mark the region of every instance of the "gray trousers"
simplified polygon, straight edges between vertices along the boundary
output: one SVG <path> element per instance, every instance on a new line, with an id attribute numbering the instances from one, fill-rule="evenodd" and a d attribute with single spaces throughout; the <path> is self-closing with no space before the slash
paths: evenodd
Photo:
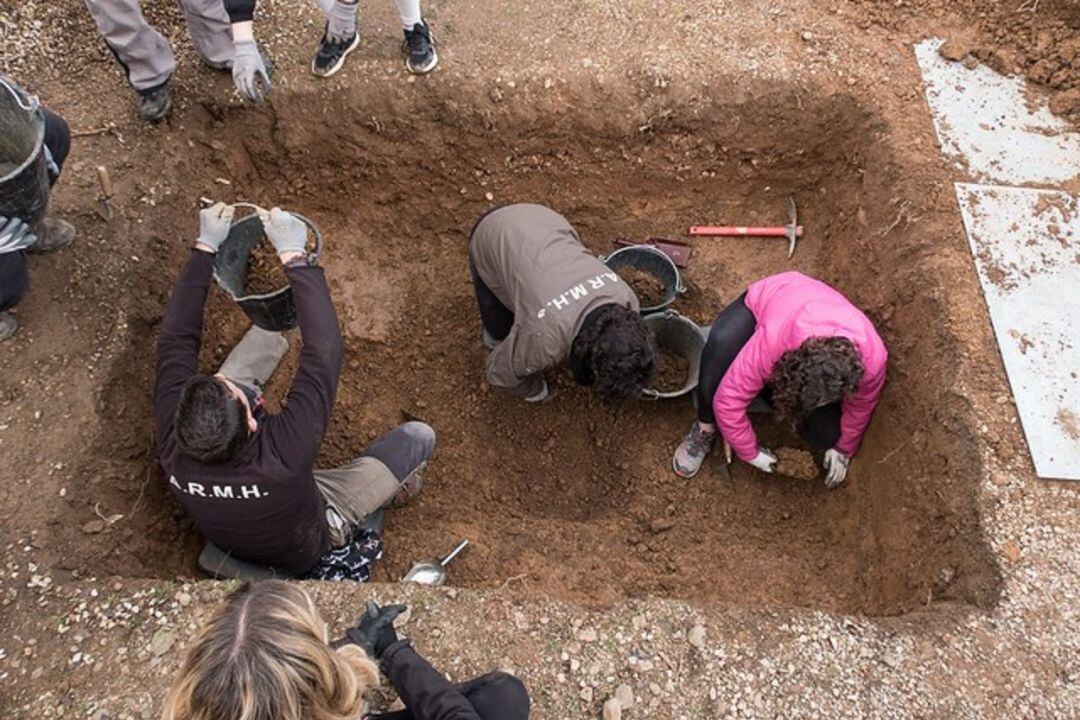
<path id="1" fill-rule="evenodd" d="M 105 41 L 125 70 L 132 86 L 138 91 L 154 89 L 167 81 L 175 69 L 175 58 L 165 38 L 147 23 L 141 11 L 139 0 L 83 0 Z M 224 68 L 231 64 L 234 53 L 229 19 L 222 0 L 177 0 L 186 18 L 188 31 L 195 47 L 205 62 L 214 67 Z"/>
<path id="2" fill-rule="evenodd" d="M 401 489 L 422 471 L 434 452 L 436 437 L 433 429 L 423 422 L 408 422 L 379 437 L 357 458 L 338 468 L 313 470 L 314 480 L 326 504 L 326 517 L 334 546 L 342 546 L 350 539 L 354 527 L 362 523 L 367 516 L 390 503 Z M 270 332 L 253 326 L 231 351 L 218 372 L 233 381 L 256 389 L 270 378 L 288 349 L 288 342 L 281 333 Z"/>

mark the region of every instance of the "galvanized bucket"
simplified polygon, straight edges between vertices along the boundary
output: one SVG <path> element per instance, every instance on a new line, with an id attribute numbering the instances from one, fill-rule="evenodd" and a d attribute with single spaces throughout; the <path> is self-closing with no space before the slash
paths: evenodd
<path id="1" fill-rule="evenodd" d="M 38 100 L 9 79 L 0 74 L 0 216 L 15 217 L 32 226 L 42 219 L 46 211 L 50 186 L 44 147 L 45 121 Z"/>

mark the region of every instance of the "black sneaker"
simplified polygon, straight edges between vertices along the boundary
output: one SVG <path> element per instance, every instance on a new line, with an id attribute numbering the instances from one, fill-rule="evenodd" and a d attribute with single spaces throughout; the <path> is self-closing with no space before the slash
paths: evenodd
<path id="1" fill-rule="evenodd" d="M 321 77 L 328 77 L 336 73 L 341 69 L 348 54 L 359 45 L 359 33 L 354 34 L 351 39 L 344 41 L 331 41 L 325 31 L 319 49 L 312 63 L 312 74 Z"/>
<path id="2" fill-rule="evenodd" d="M 138 104 L 139 113 L 143 118 L 152 122 L 160 122 L 168 116 L 172 108 L 172 103 L 167 82 L 155 88 L 143 91 L 139 91 Z"/>
<path id="3" fill-rule="evenodd" d="M 412 30 L 404 30 L 405 38 L 402 45 L 402 51 L 406 56 L 406 67 L 412 74 L 426 74 L 433 70 L 438 64 L 438 57 L 436 52 L 434 39 L 426 22 L 414 24 Z"/>

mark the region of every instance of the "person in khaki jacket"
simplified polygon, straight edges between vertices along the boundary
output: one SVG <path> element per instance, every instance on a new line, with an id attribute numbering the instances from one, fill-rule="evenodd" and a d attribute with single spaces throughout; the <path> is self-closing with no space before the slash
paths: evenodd
<path id="1" fill-rule="evenodd" d="M 619 402 L 639 394 L 656 372 L 658 354 L 654 338 L 639 314 L 639 301 L 630 287 L 583 245 L 569 221 L 550 208 L 533 204 L 515 204 L 498 208 L 481 217 L 470 235 L 470 267 L 484 331 L 484 343 L 491 351 L 487 361 L 487 382 L 529 402 L 544 402 L 550 395 L 543 372 L 569 359 L 576 383 L 592 387 L 606 401 Z"/>

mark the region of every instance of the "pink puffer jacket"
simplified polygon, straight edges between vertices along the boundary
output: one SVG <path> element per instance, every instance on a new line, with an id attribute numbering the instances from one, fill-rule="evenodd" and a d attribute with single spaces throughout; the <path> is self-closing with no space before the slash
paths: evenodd
<path id="1" fill-rule="evenodd" d="M 757 438 L 746 412 L 748 406 L 763 388 L 776 363 L 785 352 L 796 349 L 809 337 L 845 337 L 853 343 L 863 361 L 865 372 L 858 390 L 842 400 L 841 437 L 835 449 L 850 456 L 856 452 L 882 391 L 886 375 L 887 349 L 869 319 L 839 292 L 820 281 L 792 271 L 765 278 L 750 285 L 745 300 L 746 305 L 756 318 L 757 326 L 751 338 L 738 354 L 723 378 L 714 396 L 713 407 L 718 427 L 739 458 L 745 461 L 753 459 L 758 451 Z"/>

